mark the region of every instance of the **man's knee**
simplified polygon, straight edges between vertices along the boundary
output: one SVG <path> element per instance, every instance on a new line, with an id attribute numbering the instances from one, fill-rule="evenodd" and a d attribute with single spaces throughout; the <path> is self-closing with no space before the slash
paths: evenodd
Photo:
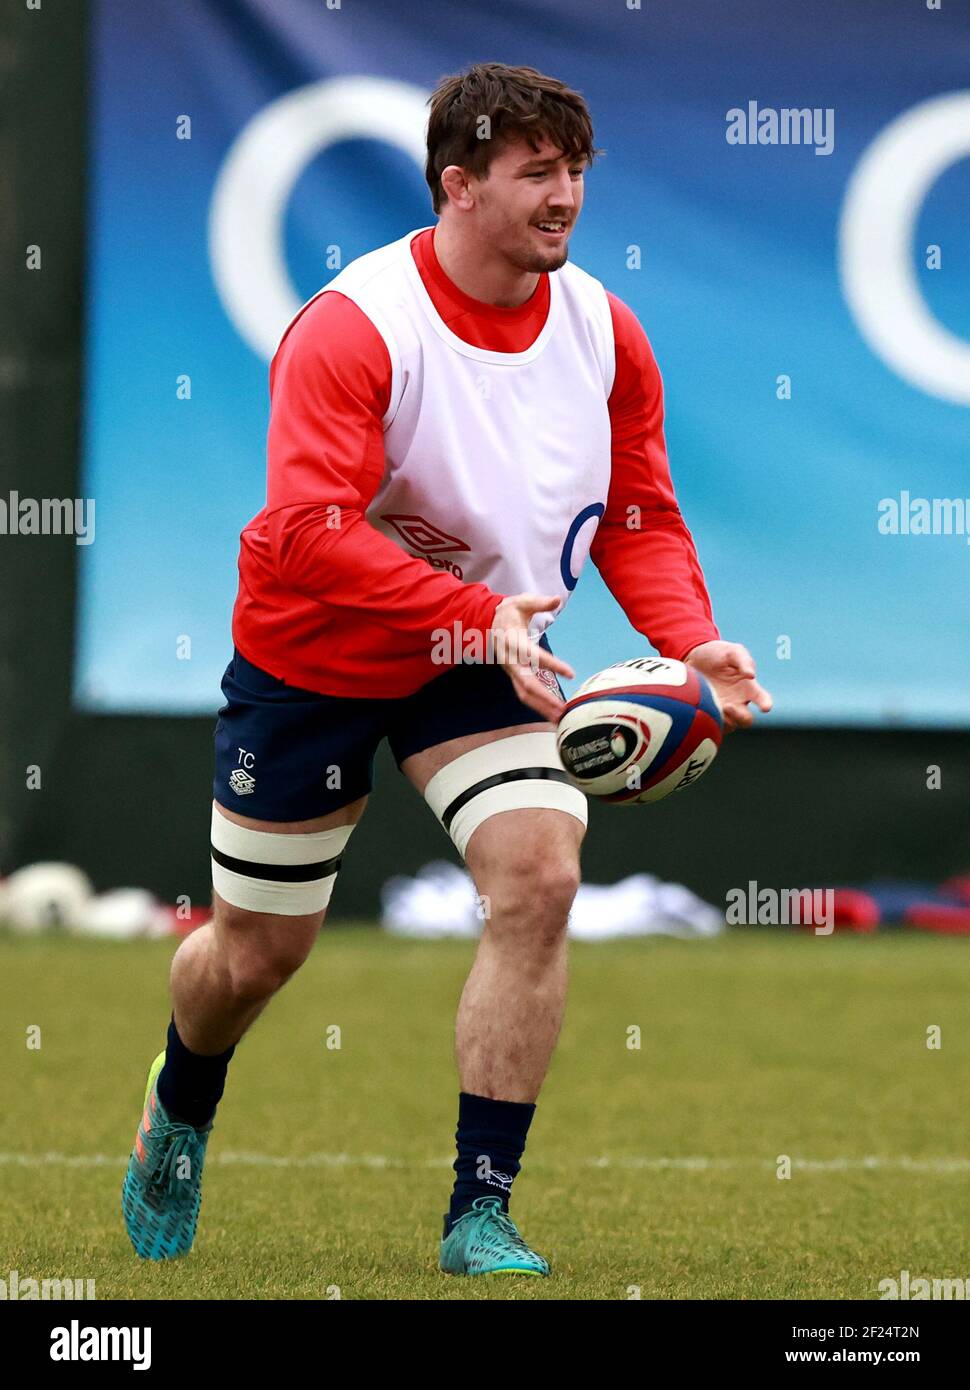
<path id="1" fill-rule="evenodd" d="M 487 877 L 480 892 L 485 900 L 483 904 L 486 922 L 494 933 L 526 937 L 538 946 L 554 946 L 561 940 L 580 881 L 579 855 L 563 848 L 547 852 L 537 851 L 530 854 L 513 853 L 507 862 Z"/>
<path id="2" fill-rule="evenodd" d="M 323 921 L 323 913 L 301 918 L 266 918 L 222 903 L 222 911 L 217 913 L 216 928 L 221 948 L 220 953 L 232 995 L 240 1002 L 255 1002 L 270 998 L 286 983 L 305 961 L 313 945 Z"/>

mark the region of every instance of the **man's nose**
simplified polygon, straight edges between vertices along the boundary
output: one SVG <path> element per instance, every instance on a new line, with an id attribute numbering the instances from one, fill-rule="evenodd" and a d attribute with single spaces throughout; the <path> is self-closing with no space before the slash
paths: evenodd
<path id="1" fill-rule="evenodd" d="M 570 212 L 575 208 L 575 188 L 568 169 L 563 169 L 560 173 L 553 192 L 550 196 L 551 203 L 555 208 Z"/>

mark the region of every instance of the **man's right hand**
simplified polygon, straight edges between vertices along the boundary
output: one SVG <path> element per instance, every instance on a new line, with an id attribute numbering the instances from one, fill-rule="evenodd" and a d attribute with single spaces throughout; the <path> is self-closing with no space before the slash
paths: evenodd
<path id="1" fill-rule="evenodd" d="M 560 606 L 560 598 L 525 593 L 503 598 L 494 615 L 490 636 L 495 661 L 508 673 L 519 699 L 553 724 L 558 724 L 563 702 L 556 692 L 539 679 L 537 672 L 540 668 L 572 680 L 576 674 L 569 665 L 530 639 L 528 631 L 529 622 L 536 613 L 557 610 Z"/>

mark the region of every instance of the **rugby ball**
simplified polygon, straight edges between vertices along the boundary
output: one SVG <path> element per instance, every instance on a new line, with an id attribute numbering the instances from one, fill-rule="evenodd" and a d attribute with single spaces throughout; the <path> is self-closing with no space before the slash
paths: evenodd
<path id="1" fill-rule="evenodd" d="M 663 658 L 644 657 L 616 663 L 585 681 L 563 708 L 557 731 L 557 748 L 565 771 L 577 787 L 597 799 L 622 804 L 655 802 L 694 783 L 710 767 L 720 747 L 723 731 L 722 713 L 713 689 L 702 674 L 681 662 Z"/>

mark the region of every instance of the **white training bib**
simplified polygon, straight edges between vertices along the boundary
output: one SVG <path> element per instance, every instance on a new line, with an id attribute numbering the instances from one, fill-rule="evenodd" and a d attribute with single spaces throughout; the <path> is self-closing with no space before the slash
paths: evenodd
<path id="1" fill-rule="evenodd" d="M 499 353 L 474 347 L 453 334 L 439 316 L 421 278 L 409 245 L 420 229 L 349 264 L 321 293 L 334 289 L 354 301 L 381 333 L 392 363 L 391 398 L 384 421 L 386 470 L 366 515 L 371 525 L 411 552 L 467 581 L 481 582 L 504 596 L 525 591 L 558 595 L 565 605 L 583 566 L 607 500 L 611 470 L 611 428 L 608 405 L 615 367 L 612 317 L 603 284 L 570 263 L 549 275 L 550 301 L 546 322 L 534 343 L 523 353 Z M 547 613 L 534 618 L 530 631 L 536 637 L 553 621 Z"/>

